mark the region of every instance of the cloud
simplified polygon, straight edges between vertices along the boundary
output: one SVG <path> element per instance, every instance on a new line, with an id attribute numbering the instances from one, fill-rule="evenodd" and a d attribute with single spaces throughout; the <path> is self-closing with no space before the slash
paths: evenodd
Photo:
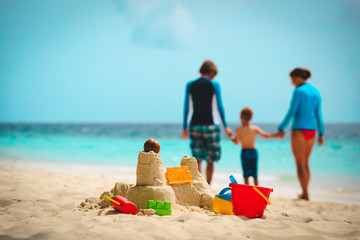
<path id="1" fill-rule="evenodd" d="M 180 0 L 159 0 L 155 1 L 137 0 L 131 0 L 123 2 L 115 2 L 120 12 L 126 16 L 131 26 L 133 32 L 132 33 L 131 42 L 135 44 L 147 45 L 148 46 L 160 48 L 175 48 L 184 47 L 191 43 L 190 39 L 195 32 L 195 26 L 191 19 L 191 16 Z"/>

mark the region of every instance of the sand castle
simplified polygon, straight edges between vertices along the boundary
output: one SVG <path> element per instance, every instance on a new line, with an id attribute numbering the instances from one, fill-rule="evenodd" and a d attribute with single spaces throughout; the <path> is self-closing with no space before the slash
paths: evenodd
<path id="1" fill-rule="evenodd" d="M 193 206 L 206 207 L 212 210 L 213 208 L 214 193 L 212 191 L 210 186 L 198 170 L 197 160 L 194 157 L 184 156 L 181 161 L 181 166 L 188 166 L 189 169 L 193 178 L 193 183 L 189 184 L 179 184 L 171 185 L 175 193 L 176 198 L 176 202 L 181 205 L 189 205 Z"/>
<path id="2" fill-rule="evenodd" d="M 112 193 L 115 195 L 121 195 L 133 202 L 141 208 L 146 208 L 148 200 L 163 201 L 171 202 L 172 207 L 176 204 L 188 206 L 192 206 L 205 207 L 212 210 L 214 195 L 209 185 L 198 170 L 196 158 L 184 156 L 181 161 L 181 166 L 187 166 L 190 171 L 193 178 L 193 183 L 168 185 L 165 177 L 163 165 L 161 157 L 158 153 L 160 150 L 160 145 L 155 140 L 151 139 L 146 142 L 144 146 L 144 151 L 139 151 L 136 175 L 136 185 L 121 183 L 116 183 Z"/>
<path id="3" fill-rule="evenodd" d="M 147 200 L 166 201 L 170 202 L 173 206 L 175 203 L 175 196 L 174 191 L 171 187 L 167 185 L 164 174 L 163 165 L 160 155 L 152 151 L 148 152 L 140 151 L 138 157 L 138 161 L 136 175 L 136 185 L 129 188 L 126 194 L 126 198 L 133 202 L 141 208 L 147 208 Z"/>

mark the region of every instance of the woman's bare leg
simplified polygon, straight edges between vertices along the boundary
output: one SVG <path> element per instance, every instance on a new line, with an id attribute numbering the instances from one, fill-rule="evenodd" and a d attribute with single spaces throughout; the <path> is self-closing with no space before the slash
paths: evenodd
<path id="1" fill-rule="evenodd" d="M 299 130 L 293 130 L 291 136 L 291 142 L 293 154 L 295 159 L 297 168 L 297 172 L 301 187 L 303 192 L 302 193 L 299 197 L 306 200 L 309 200 L 308 188 L 310 177 L 309 159 L 310 157 L 311 152 L 315 139 L 316 138 L 314 138 L 310 140 L 306 140 L 303 135 Z"/>
<path id="2" fill-rule="evenodd" d="M 309 185 L 311 173 L 310 171 L 310 167 L 309 162 L 311 154 L 315 141 L 316 138 L 314 137 L 313 139 L 307 140 L 306 141 L 307 148 L 306 149 L 306 153 L 305 158 L 306 156 L 305 168 L 307 172 L 307 186 Z M 307 200 L 309 200 L 309 196 L 307 194 Z"/>

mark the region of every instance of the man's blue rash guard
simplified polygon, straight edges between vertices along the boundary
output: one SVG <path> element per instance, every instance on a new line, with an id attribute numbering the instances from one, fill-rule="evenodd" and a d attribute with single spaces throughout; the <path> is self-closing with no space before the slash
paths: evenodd
<path id="1" fill-rule="evenodd" d="M 186 86 L 184 109 L 183 129 L 187 129 L 187 121 L 189 112 L 190 104 L 190 99 L 193 104 L 193 113 L 191 121 L 189 126 L 202 125 L 211 125 L 215 124 L 213 114 L 213 100 L 215 96 L 216 102 L 216 107 L 219 113 L 222 122 L 225 128 L 227 125 L 225 118 L 224 109 L 221 98 L 220 84 L 207 78 L 201 78 L 189 82 Z"/>
<path id="2" fill-rule="evenodd" d="M 316 130 L 315 122 L 314 120 L 315 118 L 319 136 L 324 135 L 324 127 L 321 110 L 321 98 L 320 94 L 318 90 L 308 83 L 305 83 L 295 88 L 292 98 L 289 110 L 284 119 L 278 127 L 278 131 L 283 131 L 288 125 L 293 118 L 294 120 L 292 126 L 293 130 L 301 129 Z"/>

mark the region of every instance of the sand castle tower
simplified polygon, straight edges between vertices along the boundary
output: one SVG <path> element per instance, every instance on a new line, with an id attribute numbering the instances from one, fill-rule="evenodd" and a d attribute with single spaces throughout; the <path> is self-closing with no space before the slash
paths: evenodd
<path id="1" fill-rule="evenodd" d="M 175 193 L 177 203 L 183 205 L 187 205 L 203 207 L 207 207 L 212 210 L 213 208 L 214 193 L 212 191 L 210 186 L 203 177 L 198 170 L 197 160 L 194 157 L 184 156 L 181 161 L 181 166 L 188 166 L 194 181 L 190 184 L 183 184 L 171 185 Z"/>
<path id="2" fill-rule="evenodd" d="M 158 153 L 160 150 L 160 145 L 155 140 L 151 139 L 145 143 L 144 147 L 144 151 L 140 150 L 138 157 L 138 161 L 136 175 L 136 185 L 129 188 L 126 194 L 126 198 L 133 202 L 141 208 L 147 208 L 147 200 L 164 201 L 169 201 L 172 205 L 175 204 L 175 196 L 173 188 L 167 185 L 164 173 L 163 165 L 161 157 Z"/>

